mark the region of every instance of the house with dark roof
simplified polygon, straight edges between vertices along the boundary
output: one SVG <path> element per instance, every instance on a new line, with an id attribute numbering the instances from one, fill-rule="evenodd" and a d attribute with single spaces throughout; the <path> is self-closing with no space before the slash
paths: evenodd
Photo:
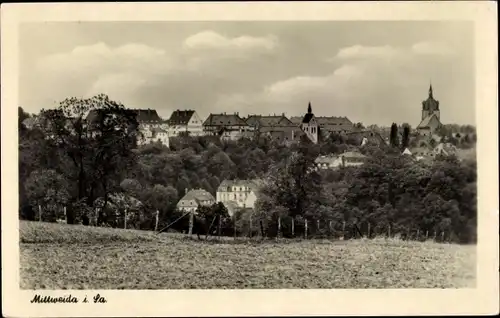
<path id="1" fill-rule="evenodd" d="M 253 135 L 255 128 L 249 125 L 240 117 L 238 113 L 230 114 L 223 113 L 221 114 L 210 114 L 203 124 L 203 130 L 205 135 L 220 136 L 221 139 L 232 140 L 236 140 L 245 137 Z"/>
<path id="2" fill-rule="evenodd" d="M 188 192 L 186 188 L 186 193 L 179 201 L 176 206 L 180 211 L 196 213 L 198 208 L 202 206 L 209 206 L 213 205 L 216 201 L 212 194 L 207 191 L 203 189 L 193 189 Z"/>
<path id="3" fill-rule="evenodd" d="M 332 133 L 343 134 L 351 132 L 354 130 L 354 126 L 352 122 L 346 117 L 325 117 L 316 117 L 316 121 L 318 122 L 320 129 L 321 133 L 326 137 Z"/>
<path id="4" fill-rule="evenodd" d="M 289 126 L 294 124 L 286 117 L 284 113 L 280 115 L 270 115 L 266 116 L 258 115 L 252 115 L 248 116 L 246 120 L 245 120 L 247 124 L 256 128 L 257 130 L 259 127 L 280 126 Z"/>
<path id="5" fill-rule="evenodd" d="M 245 120 L 249 125 L 255 128 L 256 136 L 262 138 L 267 138 L 288 144 L 300 140 L 300 136 L 304 134 L 298 125 L 296 125 L 283 114 L 281 115 L 272 115 L 267 116 L 257 115 L 251 115 Z"/>
<path id="6" fill-rule="evenodd" d="M 381 135 L 381 134 L 375 131 L 368 129 L 362 129 L 364 130 L 348 132 L 345 134 L 347 138 L 355 138 L 360 146 L 363 146 L 369 143 L 369 144 L 373 144 L 379 146 L 379 147 L 387 145 L 386 141 L 385 140 Z"/>
<path id="7" fill-rule="evenodd" d="M 432 85 L 430 85 L 428 94 L 428 98 L 422 102 L 422 112 L 421 121 L 416 128 L 419 134 L 426 136 L 432 135 L 436 129 L 438 129 L 441 125 L 440 119 L 439 100 L 434 99 Z"/>
<path id="8" fill-rule="evenodd" d="M 178 136 L 182 134 L 186 134 L 190 136 L 200 136 L 204 134 L 203 129 L 203 121 L 200 117 L 195 110 L 175 110 L 171 115 L 168 121 L 169 126 L 168 130 L 171 136 Z"/>

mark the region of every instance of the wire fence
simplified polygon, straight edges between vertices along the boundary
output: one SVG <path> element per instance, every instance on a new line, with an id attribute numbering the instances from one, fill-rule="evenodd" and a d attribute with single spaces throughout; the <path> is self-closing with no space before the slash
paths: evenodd
<path id="1" fill-rule="evenodd" d="M 236 216 L 226 218 L 215 216 L 208 218 L 204 218 L 194 213 L 187 212 L 180 214 L 177 218 L 166 225 L 162 223 L 163 227 L 159 227 L 159 211 L 156 211 L 150 230 L 160 233 L 173 229 L 178 232 L 207 237 L 230 237 L 242 239 L 266 239 L 277 238 L 300 239 L 323 239 L 344 240 L 360 238 L 373 238 L 377 237 L 398 238 L 405 240 L 422 241 L 432 240 L 436 242 L 451 242 L 456 241 L 456 235 L 451 231 L 436 227 L 423 228 L 389 224 L 379 224 L 366 221 L 353 223 L 353 222 L 334 220 L 294 218 L 287 216 L 268 219 L 260 219 L 251 214 Z M 128 229 L 134 228 L 132 222 L 128 225 L 127 218 L 126 209 L 113 226 L 105 222 L 98 225 L 102 227 L 114 227 Z M 86 225 L 97 226 L 97 209 Z M 42 221 L 43 210 L 41 206 L 38 206 L 37 220 Z M 66 207 L 63 211 L 64 219 L 57 219 L 57 223 L 66 223 Z"/>

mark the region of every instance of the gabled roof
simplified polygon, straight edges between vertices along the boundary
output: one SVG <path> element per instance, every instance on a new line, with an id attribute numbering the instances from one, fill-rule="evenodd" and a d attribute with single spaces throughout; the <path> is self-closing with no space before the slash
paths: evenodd
<path id="1" fill-rule="evenodd" d="M 203 189 L 194 189 L 187 192 L 184 196 L 180 201 L 191 200 L 195 200 L 196 202 L 205 201 L 215 201 L 215 198 L 207 191 Z"/>
<path id="2" fill-rule="evenodd" d="M 160 122 L 164 120 L 158 115 L 158 114 L 156 110 L 152 109 L 130 109 L 137 114 L 137 118 L 136 116 L 138 122 Z"/>
<path id="3" fill-rule="evenodd" d="M 432 114 L 423 119 L 417 127 L 417 129 L 428 128 L 429 128 L 429 124 L 432 118 L 435 117 L 437 118 L 436 114 Z"/>
<path id="4" fill-rule="evenodd" d="M 406 147 L 402 153 L 402 155 L 410 155 L 411 156 L 412 155 L 411 151 L 407 148 Z"/>
<path id="5" fill-rule="evenodd" d="M 292 116 L 290 119 L 291 122 L 296 125 L 300 125 L 302 122 L 303 117 L 297 116 Z"/>
<path id="6" fill-rule="evenodd" d="M 340 156 L 348 158 L 364 158 L 368 157 L 359 152 L 353 151 L 348 151 L 350 152 L 345 152 L 340 155 Z"/>
<path id="7" fill-rule="evenodd" d="M 259 129 L 260 133 L 264 135 L 268 135 L 275 139 L 286 140 L 292 140 L 292 136 L 294 137 L 293 139 L 297 139 L 301 136 L 305 134 L 300 127 L 296 126 L 292 125 L 284 126 L 274 126 L 262 127 Z"/>
<path id="8" fill-rule="evenodd" d="M 168 121 L 170 126 L 171 125 L 185 125 L 188 123 L 195 112 L 194 110 L 175 110 L 171 115 Z"/>
<path id="9" fill-rule="evenodd" d="M 338 131 L 349 131 L 353 130 L 354 126 L 352 122 L 346 117 L 315 117 L 316 120 L 323 131 L 335 132 Z"/>
<path id="10" fill-rule="evenodd" d="M 238 114 L 210 114 L 203 124 L 203 126 L 248 126 L 248 124 L 241 118 L 240 118 Z"/>
<path id="11" fill-rule="evenodd" d="M 217 191 L 227 191 L 224 188 L 235 186 L 238 187 L 248 187 L 253 191 L 257 190 L 262 184 L 262 180 L 258 179 L 248 180 L 230 180 L 226 179 L 221 182 L 221 183 L 218 188 Z"/>
<path id="12" fill-rule="evenodd" d="M 329 117 L 316 117 L 317 122 L 321 125 L 352 125 L 352 122 L 346 117 L 336 117 L 333 116 Z"/>
<path id="13" fill-rule="evenodd" d="M 277 115 L 269 116 L 253 115 L 249 116 L 246 120 L 246 123 L 251 126 L 267 127 L 270 126 L 284 126 L 293 125 L 293 124 L 288 118 L 287 119 L 283 113 L 281 116 L 275 116 Z"/>

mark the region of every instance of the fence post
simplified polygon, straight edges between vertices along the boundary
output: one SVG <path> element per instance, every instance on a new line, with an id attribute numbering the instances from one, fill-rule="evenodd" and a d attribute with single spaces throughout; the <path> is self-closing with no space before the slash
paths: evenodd
<path id="1" fill-rule="evenodd" d="M 341 240 L 344 240 L 345 236 L 345 227 L 346 223 L 344 219 L 342 229 L 342 233 Z"/>
<path id="2" fill-rule="evenodd" d="M 236 235 L 237 237 L 236 230 L 236 217 L 234 214 L 234 222 L 233 220 L 234 224 L 234 240 L 236 240 Z"/>
<path id="3" fill-rule="evenodd" d="M 221 215 L 219 215 L 218 226 L 218 235 L 219 239 L 221 235 L 221 224 L 222 222 Z"/>
<path id="4" fill-rule="evenodd" d="M 127 208 L 125 208 L 124 211 L 124 229 L 126 229 L 127 221 Z"/>
<path id="5" fill-rule="evenodd" d="M 97 207 L 96 206 L 95 211 L 94 220 L 95 218 L 94 226 L 98 226 L 98 220 L 99 212 L 99 208 Z"/>
<path id="6" fill-rule="evenodd" d="M 371 225 L 372 224 L 368 223 L 368 238 L 370 238 L 370 235 Z"/>
<path id="7" fill-rule="evenodd" d="M 416 239 L 418 242 L 419 238 L 419 229 L 417 229 L 417 234 Z"/>
<path id="8" fill-rule="evenodd" d="M 41 205 L 38 205 L 39 209 L 39 220 L 41 223 L 42 219 L 42 210 Z"/>
<path id="9" fill-rule="evenodd" d="M 253 232 L 252 225 L 252 215 L 250 215 L 249 222 L 249 237 L 252 238 L 252 230 Z"/>
<path id="10" fill-rule="evenodd" d="M 426 240 L 428 240 L 428 230 L 426 230 Z"/>
<path id="11" fill-rule="evenodd" d="M 328 228 L 329 226 L 329 235 L 331 238 L 332 231 L 333 233 L 332 228 L 332 222 L 330 219 L 329 223 Z"/>
<path id="12" fill-rule="evenodd" d="M 433 240 L 435 241 L 436 239 L 436 230 L 434 230 Z"/>
<path id="13" fill-rule="evenodd" d="M 191 236 L 192 234 L 194 222 L 194 216 L 193 212 L 190 212 L 189 219 L 189 226 L 188 235 Z"/>
<path id="14" fill-rule="evenodd" d="M 277 238 L 281 237 L 280 236 L 281 230 L 281 218 L 279 215 L 278 220 L 278 227 Z"/>
<path id="15" fill-rule="evenodd" d="M 294 230 L 295 232 L 294 218 L 292 218 L 291 230 L 292 236 L 293 238 L 295 233 Z"/>
<path id="16" fill-rule="evenodd" d="M 320 233 L 320 220 L 318 219 L 316 223 L 317 227 L 317 232 L 319 236 Z"/>
<path id="17" fill-rule="evenodd" d="M 441 241 L 444 242 L 445 233 L 446 232 L 442 231 L 441 236 Z"/>
<path id="18" fill-rule="evenodd" d="M 391 236 L 391 227 L 389 223 L 388 228 L 388 238 L 392 237 Z"/>
<path id="19" fill-rule="evenodd" d="M 305 223 L 305 239 L 307 239 L 307 234 L 308 226 L 308 222 L 306 218 Z"/>
<path id="20" fill-rule="evenodd" d="M 159 220 L 159 210 L 156 210 L 156 217 L 155 228 L 155 232 L 157 231 Z"/>

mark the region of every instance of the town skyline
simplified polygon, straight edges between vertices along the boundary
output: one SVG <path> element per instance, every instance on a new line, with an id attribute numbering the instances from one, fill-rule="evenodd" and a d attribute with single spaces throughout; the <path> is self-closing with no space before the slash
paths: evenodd
<path id="1" fill-rule="evenodd" d="M 352 122 L 387 126 L 394 122 L 419 125 L 422 100 L 427 98 L 428 87 L 432 82 L 435 98 L 440 101 L 443 124 L 451 123 L 475 125 L 474 70 L 472 26 L 463 22 L 251 22 L 65 23 L 63 28 L 57 23 L 23 25 L 20 30 L 20 106 L 29 112 L 36 113 L 42 108 L 51 108 L 66 97 L 85 97 L 102 93 L 130 108 L 155 109 L 162 118 L 168 119 L 175 110 L 194 109 L 204 118 L 213 113 L 238 113 L 243 117 L 249 114 L 299 116 L 304 114 L 310 101 L 316 116 L 348 117 Z"/>

